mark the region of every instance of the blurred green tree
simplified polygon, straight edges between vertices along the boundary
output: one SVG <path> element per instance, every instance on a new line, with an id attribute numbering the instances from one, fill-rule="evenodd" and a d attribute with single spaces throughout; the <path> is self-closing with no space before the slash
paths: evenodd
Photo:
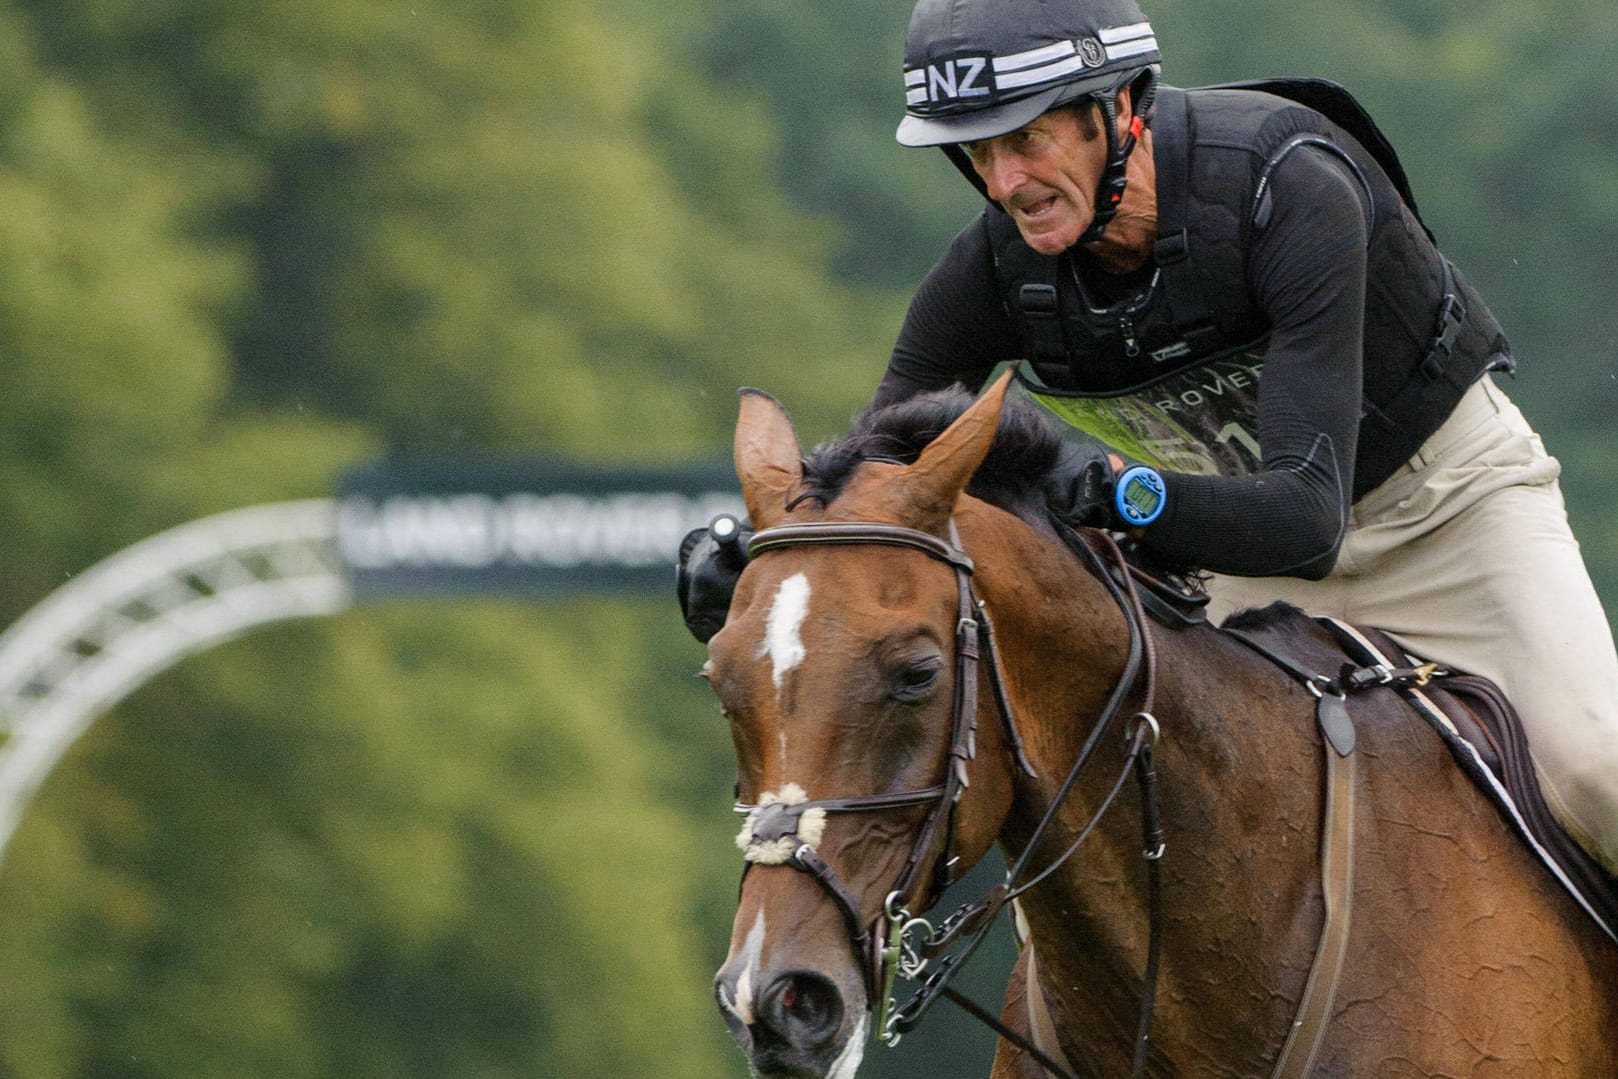
<path id="1" fill-rule="evenodd" d="M 895 303 L 828 280 L 829 227 L 795 211 L 770 183 L 770 121 L 755 104 L 723 103 L 647 33 L 587 4 L 484 3 L 454 11 L 361 1 L 279 8 L 102 2 L 0 4 L 7 59 L 0 154 L 0 280 L 9 368 L 0 402 L 0 517 L 8 570 L 0 610 L 13 617 L 65 577 L 146 533 L 231 505 L 324 493 L 340 466 L 379 449 L 519 449 L 626 462 L 714 452 L 727 436 L 739 382 L 768 383 L 825 432 L 841 427 L 882 355 L 875 342 Z M 712 712 L 689 679 L 695 652 L 666 604 L 580 604 L 540 609 L 386 610 L 323 627 L 289 627 L 189 663 L 136 695 L 93 731 L 48 787 L 18 836 L 1 886 L 18 918 L 0 945 L 9 1006 L 0 1017 L 0 1062 L 14 1075 L 707 1075 L 738 1065 L 712 1012 L 707 982 L 724 946 L 723 881 L 734 873 L 722 726 L 693 741 L 689 723 Z"/>

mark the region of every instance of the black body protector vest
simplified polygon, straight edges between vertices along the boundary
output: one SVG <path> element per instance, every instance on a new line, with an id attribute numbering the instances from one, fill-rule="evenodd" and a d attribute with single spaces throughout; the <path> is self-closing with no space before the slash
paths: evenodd
<path id="1" fill-rule="evenodd" d="M 1255 417 L 1269 325 L 1250 298 L 1245 262 L 1250 234 L 1270 219 L 1268 178 L 1288 155 L 1307 145 L 1335 155 L 1358 180 L 1371 222 L 1364 336 L 1364 377 L 1353 497 L 1357 499 L 1387 478 L 1442 424 L 1467 388 L 1487 370 L 1513 368 L 1504 335 L 1481 298 L 1438 252 L 1419 216 L 1400 162 L 1369 116 L 1345 89 L 1323 80 L 1291 79 L 1236 84 L 1191 91 L 1162 87 L 1152 123 L 1159 234 L 1153 260 L 1123 299 L 1098 295 L 1073 252 L 1043 257 L 1025 245 L 1010 217 L 993 207 L 983 217 L 1005 305 L 1022 335 L 1026 362 L 1018 374 L 1034 397 L 1069 423 L 1136 460 L 1181 473 L 1240 475 L 1262 470 Z"/>

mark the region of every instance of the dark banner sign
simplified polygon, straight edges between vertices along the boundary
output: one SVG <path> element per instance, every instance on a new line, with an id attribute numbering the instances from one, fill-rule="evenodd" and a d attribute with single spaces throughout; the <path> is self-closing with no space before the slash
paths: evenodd
<path id="1" fill-rule="evenodd" d="M 677 469 L 608 469 L 529 461 L 436 463 L 385 461 L 348 472 L 338 487 L 338 543 L 358 599 L 425 593 L 561 593 L 573 591 L 671 590 L 678 543 L 689 529 L 707 524 L 717 512 L 744 513 L 735 478 L 728 464 Z"/>

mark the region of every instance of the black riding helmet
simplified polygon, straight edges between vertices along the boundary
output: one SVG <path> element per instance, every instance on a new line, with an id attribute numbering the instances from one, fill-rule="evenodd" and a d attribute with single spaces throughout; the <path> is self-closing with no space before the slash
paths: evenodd
<path id="1" fill-rule="evenodd" d="M 909 24 L 905 60 L 906 113 L 897 130 L 897 141 L 908 146 L 938 146 L 985 197 L 988 192 L 958 144 L 1001 135 L 1021 127 L 1055 107 L 1086 98 L 1096 100 L 1106 121 L 1107 165 L 1095 196 L 1095 219 L 1079 243 L 1097 239 L 1114 215 L 1125 188 L 1127 160 L 1149 116 L 1161 59 L 1153 30 L 1134 0 L 918 0 Z M 1131 85 L 1136 121 L 1122 139 L 1116 134 L 1116 95 Z"/>

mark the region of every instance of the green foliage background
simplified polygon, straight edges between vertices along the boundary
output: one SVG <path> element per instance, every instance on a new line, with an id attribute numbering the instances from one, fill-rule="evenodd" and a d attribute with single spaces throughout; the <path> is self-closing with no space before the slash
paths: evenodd
<path id="1" fill-rule="evenodd" d="M 384 451 L 533 451 L 610 464 L 710 455 L 727 443 L 737 385 L 761 385 L 788 402 L 808 443 L 840 431 L 878 379 L 910 286 L 976 207 L 941 155 L 894 146 L 905 5 L 826 0 L 815 4 L 343 0 L 247 5 L 208 0 L 0 0 L 0 626 L 106 555 L 157 531 L 223 508 L 326 494 L 341 468 Z M 665 598 L 547 604 L 394 605 L 257 634 L 165 673 L 97 724 L 52 777 L 16 836 L 0 880 L 0 1076 L 45 1079 L 289 1076 L 740 1076 L 708 994 L 734 895 L 729 744 L 692 672 L 702 660 Z M 1618 9 L 1606 0 L 1457 6 L 1440 0 L 1354 0 L 1308 8 L 1266 0 L 1163 0 L 1152 7 L 1173 82 L 1186 85 L 1282 73 L 1324 73 L 1359 92 L 1401 150 L 1430 224 L 1497 308 L 1525 372 L 1512 390 L 1568 467 L 1563 483 L 1594 574 L 1610 602 L 1618 593 L 1618 526 L 1607 425 L 1618 391 L 1618 122 L 1611 77 Z M 867 1075 L 976 1074 L 983 1047 L 937 1019 Z"/>

